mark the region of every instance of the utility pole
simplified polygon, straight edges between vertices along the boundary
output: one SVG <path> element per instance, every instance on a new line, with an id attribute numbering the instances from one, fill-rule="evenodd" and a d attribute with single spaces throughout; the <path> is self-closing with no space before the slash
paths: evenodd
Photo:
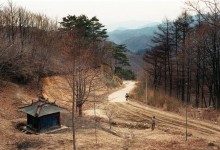
<path id="1" fill-rule="evenodd" d="M 187 131 L 188 133 L 187 128 L 188 125 L 187 122 L 188 124 L 187 119 L 187 104 L 188 106 L 187 102 L 188 103 L 186 99 L 186 142 L 187 140 Z"/>
<path id="2" fill-rule="evenodd" d="M 146 80 L 146 102 L 145 102 L 147 105 L 147 97 L 148 99 L 147 95 L 148 97 L 147 90 L 147 78 Z"/>
<path id="3" fill-rule="evenodd" d="M 185 105 L 186 109 L 186 142 L 187 140 L 187 131 L 188 133 L 187 129 L 188 127 L 187 116 L 188 115 L 187 112 L 188 102 L 188 98 L 186 98 L 186 107 Z M 188 86 L 188 83 L 186 83 L 186 86 Z M 187 97 L 188 97 L 188 96 L 187 95 Z"/>

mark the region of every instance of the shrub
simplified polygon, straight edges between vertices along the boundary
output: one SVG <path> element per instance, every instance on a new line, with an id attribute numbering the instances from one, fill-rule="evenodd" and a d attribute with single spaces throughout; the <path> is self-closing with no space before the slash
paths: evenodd
<path id="1" fill-rule="evenodd" d="M 104 82 L 107 87 L 110 88 L 114 88 L 119 86 L 123 84 L 122 83 L 121 79 L 116 76 L 111 77 L 113 78 L 104 78 Z"/>
<path id="2" fill-rule="evenodd" d="M 131 70 L 122 68 L 120 67 L 116 67 L 115 69 L 116 75 L 125 80 L 135 80 L 136 76 L 135 78 L 135 75 Z"/>
<path id="3" fill-rule="evenodd" d="M 148 89 L 148 93 L 147 104 L 155 107 L 162 108 L 165 110 L 170 111 L 179 112 L 179 110 L 182 106 L 182 102 L 177 100 L 176 98 L 171 97 L 160 91 L 150 89 L 149 87 Z M 139 82 L 134 90 L 133 90 L 132 94 L 133 94 L 135 99 L 142 102 L 145 102 L 146 98 L 146 93 L 145 84 Z"/>

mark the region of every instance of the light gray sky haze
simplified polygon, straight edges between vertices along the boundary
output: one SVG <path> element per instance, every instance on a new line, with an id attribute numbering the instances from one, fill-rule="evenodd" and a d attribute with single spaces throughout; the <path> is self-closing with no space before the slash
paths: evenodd
<path id="1" fill-rule="evenodd" d="M 118 28 L 118 27 L 133 28 L 144 26 L 146 24 L 152 22 L 160 22 L 166 17 L 169 19 L 175 19 L 182 11 L 183 4 L 183 0 L 10 0 L 17 6 L 21 6 L 33 12 L 46 14 L 48 16 L 52 18 L 58 18 L 59 22 L 61 19 L 69 14 L 72 15 L 79 15 L 84 14 L 90 18 L 94 16 L 98 16 L 97 17 L 103 25 L 105 25 L 108 30 L 112 30 Z M 0 4 L 7 5 L 8 0 L 0 0 Z"/>

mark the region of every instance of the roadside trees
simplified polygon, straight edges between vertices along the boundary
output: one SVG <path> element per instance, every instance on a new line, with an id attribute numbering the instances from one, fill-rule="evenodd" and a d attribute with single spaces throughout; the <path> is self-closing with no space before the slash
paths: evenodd
<path id="1" fill-rule="evenodd" d="M 219 24 L 220 20 L 219 16 L 220 12 L 220 8 L 219 1 L 213 0 L 197 0 L 195 1 L 189 0 L 186 2 L 187 8 L 191 11 L 196 12 L 200 17 L 202 21 L 208 28 L 209 34 L 208 32 L 209 38 L 205 41 L 207 41 L 206 45 L 207 47 L 208 48 L 204 49 L 206 53 L 206 60 L 204 64 L 206 63 L 211 66 L 208 67 L 209 76 L 208 83 L 209 81 L 208 89 L 209 87 L 210 96 L 209 105 L 211 105 L 211 103 L 218 108 L 220 107 L 220 54 L 219 47 L 220 39 L 219 41 L 220 33 L 219 35 L 220 28 Z"/>
<path id="2" fill-rule="evenodd" d="M 78 16 L 68 16 L 63 18 L 61 24 L 63 28 L 61 29 L 67 36 L 64 41 L 65 47 L 66 52 L 70 54 L 70 65 L 67 66 L 68 73 L 67 78 L 71 86 L 70 86 L 73 90 L 73 97 L 76 97 L 76 102 L 76 106 L 79 110 L 79 115 L 82 116 L 82 110 L 83 104 L 87 101 L 90 94 L 94 89 L 93 86 L 99 75 L 99 72 L 97 68 L 102 62 L 96 60 L 101 60 L 102 55 L 100 48 L 100 44 L 104 41 L 107 36 L 106 33 L 106 29 L 101 29 L 104 27 L 95 16 L 90 19 L 84 15 Z M 69 78 L 70 74 L 73 77 Z"/>
<path id="3" fill-rule="evenodd" d="M 76 149 L 75 128 L 75 110 L 79 109 L 79 116 L 82 116 L 82 110 L 83 104 L 87 101 L 90 94 L 93 90 L 99 75 L 99 71 L 96 67 L 101 63 L 96 60 L 101 60 L 100 49 L 99 44 L 103 42 L 107 36 L 106 34 L 106 30 L 101 28 L 105 27 L 99 22 L 99 20 L 95 17 L 90 19 L 84 15 L 78 16 L 73 16 L 69 15 L 66 17 L 64 17 L 62 22 L 59 23 L 63 26 L 60 31 L 63 35 L 63 52 L 67 54 L 68 58 L 67 64 L 64 70 L 69 87 L 72 89 L 72 117 L 73 139 L 73 148 Z"/>

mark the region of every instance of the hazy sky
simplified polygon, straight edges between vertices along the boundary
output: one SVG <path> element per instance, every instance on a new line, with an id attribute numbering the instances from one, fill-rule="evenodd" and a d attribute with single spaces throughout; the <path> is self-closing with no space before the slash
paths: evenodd
<path id="1" fill-rule="evenodd" d="M 67 16 L 68 14 L 73 15 L 79 15 L 84 14 L 90 17 L 97 16 L 101 23 L 105 25 L 106 27 L 110 29 L 122 26 L 123 27 L 132 28 L 132 26 L 142 26 L 150 22 L 160 22 L 166 17 L 169 19 L 174 19 L 181 13 L 183 5 L 183 0 L 10 0 L 18 6 L 21 6 L 25 8 L 34 12 L 44 13 L 50 17 L 57 17 L 59 21 L 63 17 Z M 0 0 L 0 4 L 6 5 L 8 0 Z"/>

